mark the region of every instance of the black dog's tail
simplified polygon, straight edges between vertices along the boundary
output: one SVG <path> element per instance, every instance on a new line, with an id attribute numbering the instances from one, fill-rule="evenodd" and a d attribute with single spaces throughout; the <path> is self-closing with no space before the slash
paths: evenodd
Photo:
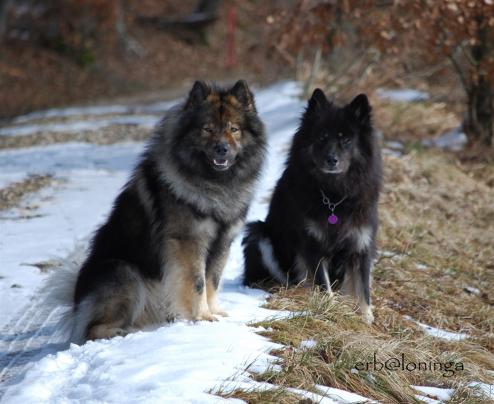
<path id="1" fill-rule="evenodd" d="M 247 223 L 245 235 L 242 241 L 244 256 L 244 285 L 251 286 L 266 287 L 278 284 L 286 285 L 287 281 L 287 274 L 281 270 L 273 251 L 272 243 L 268 235 L 265 223 L 261 221 Z"/>

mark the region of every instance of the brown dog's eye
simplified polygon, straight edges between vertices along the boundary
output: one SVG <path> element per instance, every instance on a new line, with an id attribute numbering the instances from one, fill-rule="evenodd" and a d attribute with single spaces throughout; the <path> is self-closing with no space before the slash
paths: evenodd
<path id="1" fill-rule="evenodd" d="M 231 127 L 231 132 L 233 133 L 238 132 L 239 128 L 234 126 Z"/>

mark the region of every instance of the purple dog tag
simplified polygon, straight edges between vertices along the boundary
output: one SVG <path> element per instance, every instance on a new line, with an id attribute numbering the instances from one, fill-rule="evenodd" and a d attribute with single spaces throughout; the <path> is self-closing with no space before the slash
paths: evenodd
<path id="1" fill-rule="evenodd" d="M 338 217 L 336 215 L 332 214 L 328 216 L 328 223 L 333 225 L 337 223 L 338 221 Z"/>

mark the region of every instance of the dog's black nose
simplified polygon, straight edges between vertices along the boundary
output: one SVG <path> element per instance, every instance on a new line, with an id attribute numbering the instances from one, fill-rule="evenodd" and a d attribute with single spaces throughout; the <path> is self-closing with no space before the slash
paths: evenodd
<path id="1" fill-rule="evenodd" d="M 214 148 L 215 153 L 219 156 L 225 156 L 227 153 L 229 149 L 229 147 L 228 143 L 219 143 L 215 145 Z"/>
<path id="2" fill-rule="evenodd" d="M 336 166 L 338 163 L 338 159 L 336 155 L 332 154 L 328 155 L 326 162 L 327 160 L 328 165 L 332 166 Z"/>

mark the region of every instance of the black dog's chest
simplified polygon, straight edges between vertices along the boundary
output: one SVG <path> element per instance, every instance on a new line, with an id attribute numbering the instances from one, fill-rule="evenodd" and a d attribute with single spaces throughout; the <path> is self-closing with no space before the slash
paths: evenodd
<path id="1" fill-rule="evenodd" d="M 337 216 L 336 211 L 332 214 L 338 217 L 335 223 L 331 219 L 331 212 L 318 209 L 317 211 L 307 217 L 304 222 L 302 237 L 306 238 L 307 243 L 316 246 L 320 250 L 328 253 L 340 247 L 346 237 L 348 230 L 348 223 L 345 223 L 345 218 L 348 222 L 348 217 Z"/>

